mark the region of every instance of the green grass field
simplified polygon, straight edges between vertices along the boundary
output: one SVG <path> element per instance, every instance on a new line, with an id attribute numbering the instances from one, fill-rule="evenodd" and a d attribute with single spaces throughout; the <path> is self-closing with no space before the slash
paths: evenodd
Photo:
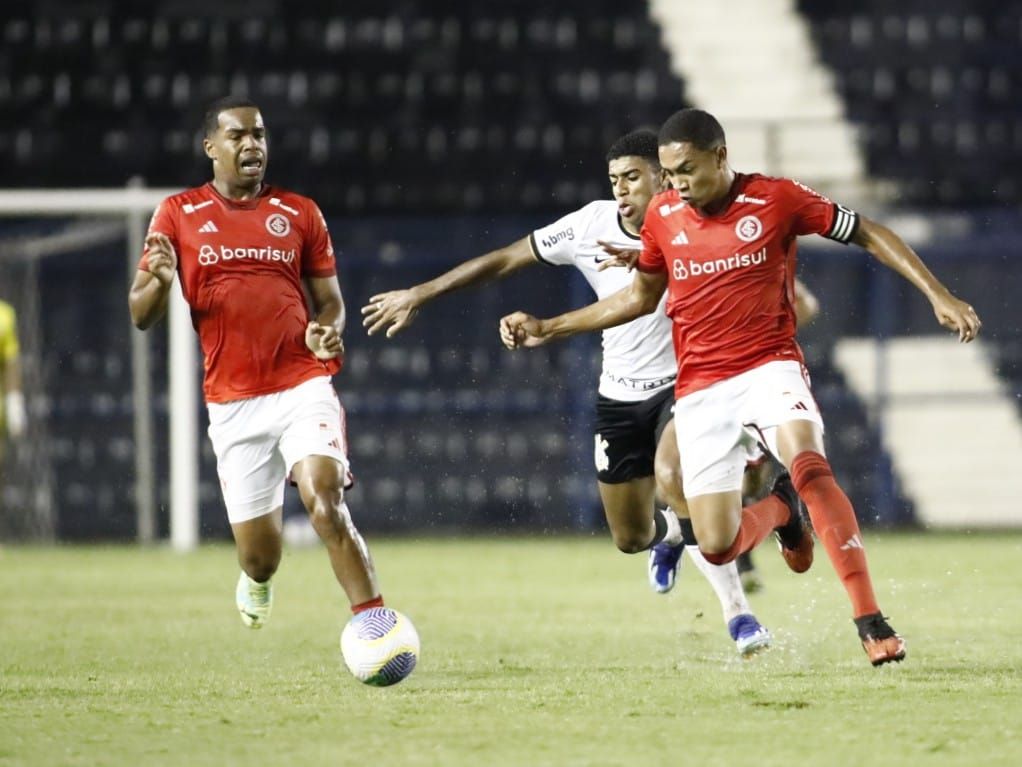
<path id="1" fill-rule="evenodd" d="M 244 629 L 232 605 L 236 568 L 231 547 L 207 547 L 192 555 L 132 548 L 16 548 L 0 549 L 0 765 L 684 765 L 688 764 L 775 765 L 1021 765 L 1022 759 L 1022 534 L 957 536 L 871 535 L 868 541 L 880 602 L 910 645 L 906 663 L 873 670 L 857 642 L 843 593 L 823 556 L 803 577 L 789 574 L 771 546 L 757 553 L 768 589 L 752 598 L 757 614 L 775 633 L 775 648 L 747 662 L 738 659 L 708 586 L 689 563 L 672 595 L 655 596 L 645 584 L 644 557 L 619 555 L 605 538 L 371 541 L 388 603 L 410 615 L 424 642 L 419 667 L 408 681 L 386 690 L 361 686 L 346 673 L 336 645 L 346 612 L 320 549 L 288 551 L 277 579 L 273 619 L 261 633 Z"/>

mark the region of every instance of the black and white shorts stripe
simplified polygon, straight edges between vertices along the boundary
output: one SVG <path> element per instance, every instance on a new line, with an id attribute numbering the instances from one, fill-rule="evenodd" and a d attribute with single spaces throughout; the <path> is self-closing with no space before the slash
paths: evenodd
<path id="1" fill-rule="evenodd" d="M 833 223 L 829 231 L 823 235 L 830 239 L 846 244 L 850 242 L 858 227 L 860 218 L 858 213 L 839 204 L 835 204 L 835 213 Z"/>

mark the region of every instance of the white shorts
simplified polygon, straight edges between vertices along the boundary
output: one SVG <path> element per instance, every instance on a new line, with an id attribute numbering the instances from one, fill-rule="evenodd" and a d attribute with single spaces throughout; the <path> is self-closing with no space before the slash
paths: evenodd
<path id="1" fill-rule="evenodd" d="M 776 431 L 779 425 L 796 420 L 809 420 L 823 429 L 823 421 L 810 389 L 808 374 L 803 365 L 795 361 L 782 360 L 770 362 L 680 398 L 675 405 L 676 432 L 686 497 L 740 490 L 745 466 L 756 444 L 764 442 L 772 454 L 778 456 Z"/>
<path id="2" fill-rule="evenodd" d="M 285 481 L 296 463 L 306 457 L 315 455 L 333 458 L 341 464 L 346 488 L 352 483 L 347 453 L 345 415 L 329 378 L 324 376 L 312 379 L 288 390 L 222 404 L 212 403 L 208 405 L 210 424 L 208 432 L 217 460 L 217 469 L 229 521 L 234 525 L 269 513 L 282 506 Z"/>

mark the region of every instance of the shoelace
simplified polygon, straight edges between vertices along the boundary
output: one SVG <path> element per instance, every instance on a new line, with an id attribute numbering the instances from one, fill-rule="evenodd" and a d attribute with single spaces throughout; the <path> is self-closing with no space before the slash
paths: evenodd
<path id="1" fill-rule="evenodd" d="M 262 605 L 268 603 L 269 593 L 269 587 L 267 583 L 250 582 L 248 593 L 254 603 Z"/>

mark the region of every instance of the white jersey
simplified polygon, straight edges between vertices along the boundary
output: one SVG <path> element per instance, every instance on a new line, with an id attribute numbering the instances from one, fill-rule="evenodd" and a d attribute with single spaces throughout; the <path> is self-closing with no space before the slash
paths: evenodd
<path id="1" fill-rule="evenodd" d="M 603 360 L 599 394 L 614 400 L 632 402 L 644 400 L 675 383 L 677 365 L 672 343 L 671 322 L 665 312 L 666 291 L 655 312 L 622 325 L 604 330 L 602 334 Z M 619 267 L 598 271 L 598 264 L 609 257 L 596 241 L 600 240 L 622 248 L 641 249 L 641 237 L 627 233 L 621 222 L 616 201 L 595 201 L 549 225 L 534 231 L 530 236 L 533 251 L 541 261 L 554 265 L 572 265 L 579 269 L 600 300 L 632 284 L 634 273 Z"/>

